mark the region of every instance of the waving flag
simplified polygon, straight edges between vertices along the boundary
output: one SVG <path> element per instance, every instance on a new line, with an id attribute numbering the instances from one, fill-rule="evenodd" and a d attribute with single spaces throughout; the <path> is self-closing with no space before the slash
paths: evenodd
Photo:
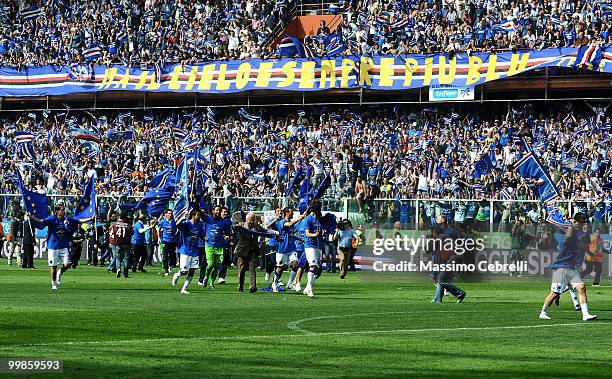
<path id="1" fill-rule="evenodd" d="M 14 135 L 13 139 L 15 143 L 27 143 L 31 142 L 35 139 L 35 135 L 34 134 L 29 132 L 19 131 L 20 132 L 15 132 Z"/>
<path id="2" fill-rule="evenodd" d="M 313 197 L 314 200 L 322 198 L 326 190 L 330 187 L 331 183 L 331 179 L 329 171 L 321 182 L 316 190 L 312 193 Z"/>
<path id="3" fill-rule="evenodd" d="M 241 108 L 239 111 L 239 115 L 245 120 L 251 123 L 258 123 L 261 119 L 261 117 L 249 113 L 245 108 Z"/>
<path id="4" fill-rule="evenodd" d="M 488 154 L 482 154 L 481 158 L 477 161 L 474 164 L 474 171 L 475 169 L 474 175 L 477 179 L 487 174 L 492 171 L 494 167 Z"/>
<path id="5" fill-rule="evenodd" d="M 101 57 L 101 53 L 102 51 L 99 45 L 94 43 L 95 44 L 92 44 L 85 50 L 83 52 L 84 59 L 89 62 L 90 61 L 92 61 Z"/>
<path id="6" fill-rule="evenodd" d="M 277 53 L 282 57 L 293 57 L 297 55 L 301 58 L 305 58 L 308 55 L 305 49 L 305 47 L 302 41 L 295 37 L 287 34 L 285 34 L 282 39 L 277 48 Z"/>
<path id="7" fill-rule="evenodd" d="M 18 152 L 23 156 L 32 160 L 32 161 L 36 161 L 37 158 L 32 143 L 28 142 L 29 143 L 20 143 L 18 146 Z"/>
<path id="8" fill-rule="evenodd" d="M 594 44 L 589 45 L 581 46 L 578 50 L 575 61 L 573 66 L 576 67 L 589 64 L 592 64 L 594 69 L 598 69 L 602 59 L 603 50 L 601 46 Z"/>
<path id="9" fill-rule="evenodd" d="M 524 179 L 527 184 L 530 185 L 536 195 L 541 202 L 546 203 L 553 201 L 560 196 L 558 191 L 555 185 L 544 168 L 536 157 L 533 152 L 529 152 L 515 164 L 516 170 Z"/>
<path id="10" fill-rule="evenodd" d="M 176 177 L 173 169 L 168 168 L 163 170 L 156 174 L 156 175 L 147 185 L 148 188 L 152 188 L 161 187 L 159 188 L 174 187 L 176 184 Z"/>
<path id="11" fill-rule="evenodd" d="M 201 139 L 197 138 L 185 138 L 187 139 L 183 140 L 182 145 L 184 149 L 192 149 L 196 147 L 202 142 Z"/>
<path id="12" fill-rule="evenodd" d="M 494 31 L 498 31 L 504 33 L 514 32 L 516 29 L 514 22 L 511 20 L 503 19 L 505 20 L 500 21 L 500 23 L 493 25 L 493 29 Z"/>
<path id="13" fill-rule="evenodd" d="M 110 129 L 112 130 L 108 130 L 107 134 L 107 138 L 110 140 L 118 141 L 129 140 L 133 140 L 135 137 L 135 131 L 133 130 L 129 130 L 121 131 Z"/>
<path id="14" fill-rule="evenodd" d="M 216 114 L 212 108 L 208 107 L 207 108 L 206 119 L 209 124 L 214 127 L 219 127 L 220 125 L 215 119 Z"/>
<path id="15" fill-rule="evenodd" d="M 564 213 L 551 202 L 546 204 L 547 216 L 546 221 L 552 224 L 559 226 L 570 226 L 573 224 L 567 220 Z"/>
<path id="16" fill-rule="evenodd" d="M 40 8 L 36 6 L 33 5 L 29 7 L 20 12 L 20 16 L 25 20 L 29 20 L 34 19 L 40 17 L 44 17 L 45 13 L 44 12 L 44 8 Z"/>
<path id="17" fill-rule="evenodd" d="M 29 190 L 25 188 L 23 184 L 21 175 L 19 171 L 16 171 L 16 176 L 18 184 L 18 189 L 21 194 L 24 205 L 25 210 L 34 216 L 40 219 L 45 219 L 48 215 L 47 198 L 46 194 L 40 194 Z M 36 223 L 32 221 L 32 225 L 40 229 L 44 228 L 44 226 L 40 224 Z"/>
<path id="18" fill-rule="evenodd" d="M 93 142 L 98 143 L 102 142 L 102 139 L 92 130 L 90 130 L 82 128 L 71 127 L 69 130 L 70 135 L 74 138 L 73 139 L 89 141 Z"/>
<path id="19" fill-rule="evenodd" d="M 188 214 L 189 210 L 188 187 L 188 159 L 185 158 L 183 161 L 183 167 L 181 171 L 179 197 L 174 207 L 174 217 L 177 224 L 187 219 Z"/>
<path id="20" fill-rule="evenodd" d="M 92 176 L 89 181 L 85 189 L 83 196 L 78 203 L 77 207 L 74 211 L 74 218 L 81 220 L 91 218 L 95 216 L 96 212 L 96 205 L 95 182 L 95 178 L 96 177 Z"/>
<path id="21" fill-rule="evenodd" d="M 340 43 L 340 37 L 336 34 L 334 33 L 329 35 L 325 43 L 326 51 L 326 55 L 332 57 L 343 53 L 344 51 L 344 45 Z"/>
<path id="22" fill-rule="evenodd" d="M 292 179 L 289 183 L 286 190 L 285 196 L 290 196 L 291 192 L 292 193 L 295 186 L 302 179 L 304 175 L 303 170 L 304 169 L 300 166 L 296 171 Z"/>
<path id="23" fill-rule="evenodd" d="M 165 188 L 152 188 L 147 191 L 142 199 L 135 204 L 127 204 L 125 203 L 120 205 L 121 209 L 128 211 L 135 211 L 149 206 L 152 202 L 156 200 L 165 201 L 169 202 L 174 192 L 174 188 L 169 187 Z"/>

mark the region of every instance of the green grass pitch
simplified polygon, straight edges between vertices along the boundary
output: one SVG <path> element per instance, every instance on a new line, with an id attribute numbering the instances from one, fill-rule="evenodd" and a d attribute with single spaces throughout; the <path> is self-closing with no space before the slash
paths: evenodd
<path id="1" fill-rule="evenodd" d="M 573 311 L 569 295 L 564 294 L 560 306 L 550 309 L 551 321 L 540 321 L 537 316 L 550 285 L 547 279 L 519 278 L 500 278 L 484 283 L 457 283 L 469 293 L 464 303 L 457 305 L 450 296 L 443 305 L 430 303 L 434 288 L 424 277 L 410 280 L 402 275 L 383 275 L 379 273 L 351 273 L 344 282 L 333 274 L 324 274 L 315 286 L 316 300 L 297 293 L 237 293 L 234 270 L 229 271 L 228 284 L 214 291 L 204 290 L 192 282 L 190 295 L 183 295 L 159 274 L 159 266 L 125 279 L 118 279 L 104 269 L 82 266 L 65 274 L 63 284 L 57 292 L 51 292 L 47 268 L 38 260 L 36 270 L 9 268 L 3 260 L 0 270 L 0 358 L 47 358 L 64 360 L 64 377 L 90 377 L 361 377 L 550 377 L 605 378 L 612 372 L 612 289 L 610 281 L 602 281 L 602 287 L 588 287 L 590 308 L 601 320 L 590 323 L 581 322 L 580 312 Z M 263 284 L 263 274 L 259 274 L 259 285 Z"/>

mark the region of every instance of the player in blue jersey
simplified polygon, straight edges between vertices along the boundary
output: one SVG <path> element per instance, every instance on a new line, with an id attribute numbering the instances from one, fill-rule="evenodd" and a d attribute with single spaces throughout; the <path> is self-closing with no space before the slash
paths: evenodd
<path id="1" fill-rule="evenodd" d="M 297 270 L 297 266 L 298 257 L 295 250 L 294 225 L 305 218 L 306 214 L 302 215 L 296 219 L 292 221 L 294 213 L 293 209 L 289 207 L 284 209 L 282 218 L 277 218 L 272 224 L 271 228 L 279 232 L 278 241 L 278 249 L 275 257 L 276 265 L 275 274 L 272 285 L 272 292 L 278 292 L 278 287 L 284 269 L 290 265 L 296 269 L 291 271 L 291 276 L 289 282 L 288 282 L 291 287 Z"/>
<path id="2" fill-rule="evenodd" d="M 580 305 L 584 321 L 596 320 L 598 316 L 590 314 L 588 310 L 586 288 L 576 268 L 582 263 L 583 253 L 579 248 L 579 243 L 582 231 L 582 226 L 586 223 L 587 219 L 585 213 L 576 213 L 570 226 L 565 227 L 565 234 L 560 236 L 558 245 L 559 253 L 550 267 L 552 270 L 552 279 L 551 292 L 546 298 L 539 317 L 541 319 L 549 320 L 548 310 L 550 306 L 560 295 L 567 288 L 572 287 L 577 291 Z"/>
<path id="3" fill-rule="evenodd" d="M 309 267 L 307 284 L 303 293 L 309 297 L 314 298 L 313 286 L 321 268 L 321 260 L 323 241 L 322 237 L 323 231 L 320 221 L 321 217 L 321 203 L 317 201 L 310 205 L 309 209 L 305 212 L 307 215 L 303 221 L 305 225 L 305 230 L 304 251 Z"/>
<path id="4" fill-rule="evenodd" d="M 301 292 L 301 280 L 304 270 L 309 266 L 304 252 L 304 242 L 306 237 L 305 235 L 306 227 L 305 218 L 308 214 L 306 209 L 302 218 L 297 224 L 293 226 L 293 234 L 295 249 L 295 256 L 297 259 L 297 264 L 292 265 L 292 271 L 291 278 L 294 279 L 289 281 L 288 289 L 292 289 L 297 292 Z"/>
<path id="5" fill-rule="evenodd" d="M 205 236 L 201 221 L 202 213 L 199 209 L 192 209 L 189 214 L 189 219 L 178 224 L 177 228 L 179 232 L 178 245 L 178 250 L 180 257 L 179 271 L 173 275 L 172 285 L 176 286 L 180 277 L 187 274 L 185 281 L 181 290 L 181 294 L 189 294 L 187 289 L 192 280 L 196 270 L 199 268 L 198 249 L 198 242 L 200 238 L 204 238 Z"/>
<path id="6" fill-rule="evenodd" d="M 62 274 L 70 268 L 69 252 L 71 236 L 75 233 L 80 224 L 90 222 L 93 218 L 80 220 L 65 216 L 65 208 L 63 204 L 60 204 L 55 207 L 55 214 L 44 219 L 40 219 L 28 213 L 31 220 L 48 227 L 47 238 L 47 243 L 49 266 L 51 269 L 51 275 L 52 289 L 56 290 L 58 285 L 62 284 Z M 62 267 L 58 272 L 57 267 L 61 263 Z"/>
<path id="7" fill-rule="evenodd" d="M 176 265 L 176 235 L 177 231 L 172 209 L 166 209 L 163 218 L 158 224 L 160 243 L 159 247 L 162 259 L 163 273 L 164 277 L 169 275 L 170 268 Z"/>
<path id="8" fill-rule="evenodd" d="M 266 247 L 261 258 L 260 264 L 265 271 L 265 276 L 264 280 L 268 282 L 273 272 L 275 272 L 276 256 L 278 252 L 280 240 L 278 236 L 266 239 Z M 283 219 L 283 213 L 281 207 L 276 207 L 275 212 L 275 218 L 269 223 L 264 227 L 267 229 L 274 229 L 275 223 L 279 220 Z"/>
<path id="9" fill-rule="evenodd" d="M 212 216 L 207 215 L 203 215 L 202 219 L 206 224 L 206 258 L 207 262 L 206 275 L 203 282 L 204 287 L 208 286 L 211 290 L 215 288 L 214 284 L 218 273 L 219 266 L 223 259 L 223 250 L 228 247 L 231 233 L 232 223 L 230 219 L 221 217 L 222 207 L 217 205 L 212 210 Z"/>

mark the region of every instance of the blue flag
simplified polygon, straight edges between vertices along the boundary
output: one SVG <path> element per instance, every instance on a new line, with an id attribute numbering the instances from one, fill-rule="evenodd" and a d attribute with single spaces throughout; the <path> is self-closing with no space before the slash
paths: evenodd
<path id="1" fill-rule="evenodd" d="M 123 131 L 113 130 L 112 129 L 107 131 L 107 138 L 110 140 L 114 140 L 118 141 L 125 140 L 133 140 L 135 137 L 135 132 L 132 130 L 127 130 Z"/>
<path id="2" fill-rule="evenodd" d="M 300 166 L 296 171 L 291 181 L 290 181 L 286 190 L 286 196 L 290 196 L 295 186 L 303 177 L 304 176 L 302 167 Z"/>
<path id="3" fill-rule="evenodd" d="M 530 152 L 517 162 L 515 166 L 517 171 L 524 179 L 526 183 L 534 192 L 540 201 L 544 203 L 547 203 L 554 200 L 560 196 L 558 191 L 555 185 L 544 168 L 532 152 Z"/>
<path id="4" fill-rule="evenodd" d="M 158 188 L 150 188 L 141 200 L 135 204 L 124 204 L 126 203 L 120 205 L 121 209 L 128 211 L 134 211 L 142 209 L 146 207 L 148 208 L 148 211 L 153 211 L 155 214 L 161 207 L 162 211 L 167 207 L 172 196 L 174 192 L 174 187 Z M 151 205 L 154 201 L 156 204 Z M 153 216 L 150 212 L 149 216 Z M 162 213 L 156 214 L 158 215 Z"/>
<path id="5" fill-rule="evenodd" d="M 321 182 L 316 190 L 312 193 L 313 195 L 313 199 L 320 199 L 324 194 L 326 190 L 330 187 L 331 183 L 331 178 L 329 172 L 328 172 L 325 177 Z"/>
<path id="6" fill-rule="evenodd" d="M 77 207 L 74 211 L 74 218 L 79 220 L 88 219 L 96 215 L 96 204 L 95 183 L 95 179 L 93 175 L 89 181 L 85 189 L 83 196 L 78 203 Z"/>
<path id="7" fill-rule="evenodd" d="M 168 187 L 174 187 L 176 184 L 176 176 L 173 170 L 168 168 L 163 170 L 156 174 L 156 175 L 147 185 L 148 188 L 155 188 L 159 187 L 163 188 Z"/>
<path id="8" fill-rule="evenodd" d="M 483 154 L 480 159 L 474 163 L 474 167 L 475 171 L 474 175 L 477 179 L 487 174 L 492 171 L 494 167 L 488 154 Z"/>
<path id="9" fill-rule="evenodd" d="M 25 210 L 34 216 L 40 219 L 44 219 L 48 217 L 48 213 L 47 200 L 46 194 L 40 194 L 29 190 L 25 188 L 23 184 L 21 175 L 19 171 L 16 171 L 16 175 L 18 184 L 18 188 L 21 194 L 24 205 Z M 32 225 L 39 229 L 43 229 L 45 227 L 43 225 L 36 223 L 32 221 Z"/>
<path id="10" fill-rule="evenodd" d="M 190 203 L 189 205 L 188 192 L 188 160 L 186 157 L 183 161 L 180 179 L 180 186 L 179 197 L 174 207 L 174 217 L 177 224 L 187 219 Z"/>

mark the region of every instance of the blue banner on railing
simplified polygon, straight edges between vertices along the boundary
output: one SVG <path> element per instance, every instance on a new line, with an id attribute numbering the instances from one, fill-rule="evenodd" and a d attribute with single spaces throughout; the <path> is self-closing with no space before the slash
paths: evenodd
<path id="1" fill-rule="evenodd" d="M 612 66 L 608 67 L 612 54 L 612 49 L 590 45 L 579 48 L 549 49 L 494 53 L 458 53 L 449 58 L 448 54 L 393 56 L 353 56 L 330 58 L 233 61 L 215 61 L 186 65 L 172 65 L 164 67 L 160 72 L 153 67 L 149 70 L 127 68 L 119 65 L 90 67 L 86 65 L 66 68 L 52 66 L 31 67 L 21 71 L 6 67 L 0 68 L 0 96 L 38 96 L 121 90 L 159 92 L 231 93 L 252 90 L 316 91 L 338 88 L 364 88 L 380 90 L 398 90 L 442 84 L 451 84 L 461 86 L 472 86 L 504 78 L 534 69 L 553 66 L 564 67 L 581 67 L 604 72 L 612 72 Z"/>

